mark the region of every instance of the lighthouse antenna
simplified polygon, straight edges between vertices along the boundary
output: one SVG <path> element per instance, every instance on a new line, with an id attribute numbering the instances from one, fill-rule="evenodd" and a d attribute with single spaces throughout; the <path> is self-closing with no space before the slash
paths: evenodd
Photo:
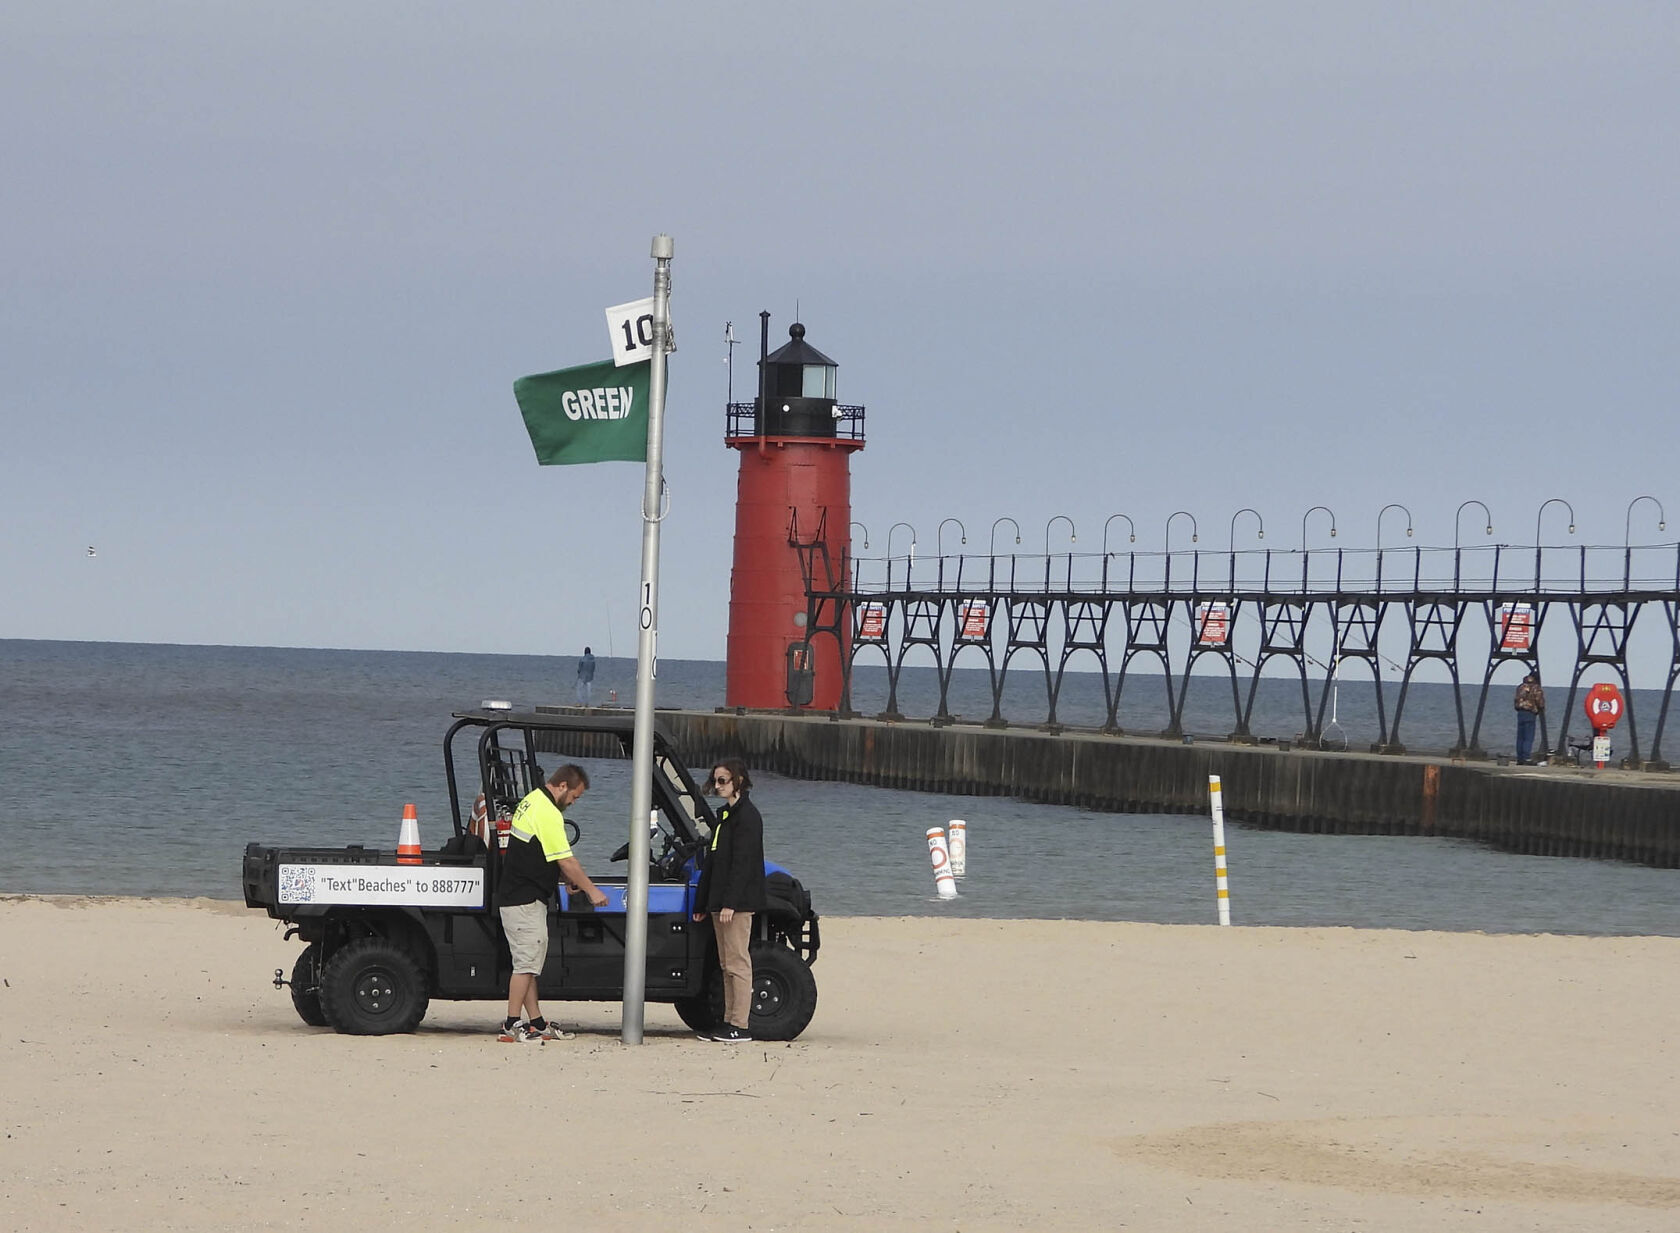
<path id="1" fill-rule="evenodd" d="M 726 349 L 726 363 L 728 370 L 728 393 L 725 405 L 733 404 L 733 349 L 739 343 L 733 334 L 732 321 L 726 321 L 725 335 Z"/>

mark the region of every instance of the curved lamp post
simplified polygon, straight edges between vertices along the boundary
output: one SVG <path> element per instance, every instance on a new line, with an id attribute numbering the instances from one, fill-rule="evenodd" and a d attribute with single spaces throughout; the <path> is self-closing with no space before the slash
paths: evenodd
<path id="1" fill-rule="evenodd" d="M 863 532 L 863 548 L 867 551 L 869 547 L 869 533 L 867 527 L 860 522 L 855 520 L 850 523 L 850 527 L 862 528 Z"/>
<path id="2" fill-rule="evenodd" d="M 1381 536 L 1383 515 L 1390 509 L 1396 509 L 1404 512 L 1407 518 L 1406 535 L 1410 539 L 1414 534 L 1413 521 L 1411 511 L 1405 505 L 1398 503 L 1388 503 L 1380 510 L 1377 521 L 1377 545 L 1380 552 L 1381 548 Z"/>
<path id="3" fill-rule="evenodd" d="M 1192 524 L 1192 543 L 1198 542 L 1199 536 L 1198 524 L 1194 516 L 1187 511 L 1179 510 L 1170 515 L 1167 521 L 1164 536 L 1164 550 L 1170 553 L 1170 533 L 1173 522 L 1177 517 L 1182 516 L 1189 518 Z"/>
<path id="4" fill-rule="evenodd" d="M 1235 512 L 1230 521 L 1228 541 L 1229 565 L 1228 587 L 1234 591 L 1235 587 L 1235 566 L 1234 531 L 1236 522 L 1242 513 L 1251 513 L 1256 519 L 1258 524 L 1257 533 L 1257 539 L 1264 540 L 1264 524 L 1263 517 L 1257 511 L 1250 507 L 1245 507 Z"/>
<path id="5" fill-rule="evenodd" d="M 1478 500 L 1471 499 L 1462 502 L 1455 514 L 1454 565 L 1453 585 L 1455 592 L 1460 585 L 1461 562 L 1460 539 L 1460 523 L 1463 510 L 1470 505 L 1477 505 L 1481 510 L 1485 519 L 1484 534 L 1489 535 L 1493 533 L 1491 514 L 1486 505 Z"/>
<path id="6" fill-rule="evenodd" d="M 1079 531 L 1074 530 L 1074 520 L 1064 514 L 1052 514 L 1049 521 L 1045 523 L 1045 590 L 1050 590 L 1050 528 L 1059 522 L 1067 522 L 1067 543 L 1074 544 L 1079 543 Z M 1074 585 L 1074 549 L 1068 549 L 1067 558 L 1067 584 L 1070 591 Z"/>
<path id="7" fill-rule="evenodd" d="M 1568 511 L 1570 520 L 1567 531 L 1572 536 L 1575 532 L 1575 517 L 1572 505 L 1562 498 L 1551 498 L 1544 501 L 1537 512 L 1535 535 L 1535 576 L 1534 583 L 1536 592 L 1540 589 L 1542 569 L 1541 527 L 1544 510 L 1554 503 L 1563 505 Z"/>
<path id="8" fill-rule="evenodd" d="M 1127 521 L 1129 530 L 1129 542 L 1136 543 L 1135 526 L 1132 520 L 1128 515 L 1121 513 L 1110 515 L 1104 524 L 1103 547 L 1103 552 L 1106 560 L 1109 525 L 1116 519 L 1123 519 Z"/>
<path id="9" fill-rule="evenodd" d="M 1307 510 L 1303 516 L 1301 533 L 1302 571 L 1301 585 L 1303 592 L 1308 589 L 1310 560 L 1310 554 L 1307 550 L 1307 541 L 1308 523 L 1313 512 L 1323 511 L 1330 519 L 1329 537 L 1336 538 L 1338 531 L 1336 518 L 1333 511 L 1322 505 L 1316 505 Z M 1339 581 L 1341 569 L 1339 553 L 1338 556 L 1337 575 Z"/>
<path id="10" fill-rule="evenodd" d="M 1115 519 L 1123 519 L 1128 523 L 1129 542 L 1135 544 L 1136 540 L 1135 525 L 1128 515 L 1121 513 L 1111 514 L 1104 524 L 1101 566 L 1102 589 L 1106 592 L 1108 585 L 1108 578 L 1110 555 L 1107 547 L 1109 528 Z M 1135 556 L 1132 561 L 1133 576 L 1135 576 Z"/>
<path id="11" fill-rule="evenodd" d="M 1263 517 L 1255 510 L 1249 507 L 1244 507 L 1233 514 L 1230 524 L 1230 533 L 1228 543 L 1228 551 L 1234 552 L 1234 533 L 1235 523 L 1242 513 L 1249 513 L 1254 515 L 1258 523 L 1257 539 L 1264 539 L 1264 526 Z"/>
<path id="12" fill-rule="evenodd" d="M 1046 526 L 1046 553 L 1048 557 L 1050 549 L 1049 540 L 1050 528 L 1058 521 L 1066 521 L 1070 529 L 1070 543 L 1077 543 L 1076 529 L 1072 519 L 1064 515 L 1055 515 L 1048 520 Z"/>
<path id="13" fill-rule="evenodd" d="M 1303 515 L 1301 540 L 1303 553 L 1306 549 L 1307 527 L 1311 513 L 1321 511 L 1326 513 L 1330 519 L 1330 537 L 1334 539 L 1337 535 L 1337 526 L 1335 514 L 1328 507 L 1321 505 L 1314 505 Z"/>
<path id="14" fill-rule="evenodd" d="M 900 526 L 909 530 L 911 535 L 910 554 L 910 560 L 913 561 L 916 544 L 916 533 L 914 528 L 910 523 L 900 521 L 894 524 L 889 530 L 887 545 L 887 556 L 890 561 L 892 554 L 892 535 Z"/>
<path id="15" fill-rule="evenodd" d="M 1658 532 L 1666 530 L 1666 516 L 1661 503 L 1657 498 L 1643 494 L 1631 500 L 1627 508 L 1624 529 L 1624 589 L 1631 585 L 1631 514 L 1634 507 L 1641 501 L 1650 501 L 1657 506 L 1659 514 Z"/>
<path id="16" fill-rule="evenodd" d="M 961 535 L 960 544 L 966 545 L 966 528 L 959 518 L 949 517 L 941 521 L 936 530 L 936 546 L 938 579 L 937 584 L 941 590 L 944 586 L 944 559 L 942 539 L 944 526 L 949 523 L 955 523 L 958 527 Z M 965 559 L 963 555 L 959 553 L 956 570 L 956 581 L 960 590 L 962 570 Z"/>
<path id="17" fill-rule="evenodd" d="M 1485 521 L 1484 534 L 1491 535 L 1493 531 L 1491 520 L 1491 514 L 1486 505 L 1478 500 L 1470 499 L 1461 503 L 1455 516 L 1455 551 L 1460 545 L 1460 528 L 1461 516 L 1464 509 L 1471 505 L 1475 505 L 1479 507 L 1484 515 Z"/>
<path id="18" fill-rule="evenodd" d="M 1019 526 L 1012 517 L 1005 516 L 996 519 L 992 525 L 989 543 L 989 555 L 995 556 L 995 533 L 997 528 L 1001 523 L 1008 522 L 1014 530 L 1014 541 L 1018 546 L 1021 541 Z"/>
<path id="19" fill-rule="evenodd" d="M 1165 573 L 1166 588 L 1170 590 L 1171 582 L 1171 569 L 1172 559 L 1170 545 L 1171 528 L 1175 519 L 1181 515 L 1190 519 L 1192 526 L 1192 545 L 1199 541 L 1199 529 L 1195 517 L 1187 511 L 1179 510 L 1170 515 L 1167 520 L 1164 533 Z M 1199 557 L 1192 560 L 1198 561 Z"/>
<path id="20" fill-rule="evenodd" d="M 1377 518 L 1376 585 L 1378 592 L 1382 590 L 1382 576 L 1383 554 L 1381 537 L 1383 516 L 1391 509 L 1399 510 L 1405 513 L 1407 520 L 1405 535 L 1410 539 L 1414 534 L 1412 515 L 1408 507 L 1399 503 L 1388 503 L 1380 510 Z"/>
<path id="21" fill-rule="evenodd" d="M 1569 512 L 1570 522 L 1567 529 L 1567 533 L 1572 535 L 1576 532 L 1574 512 L 1570 503 L 1561 498 L 1551 498 L 1543 502 L 1537 513 L 1536 523 L 1535 540 L 1538 549 L 1540 543 L 1541 525 L 1544 510 L 1552 504 L 1562 504 Z"/>
<path id="22" fill-rule="evenodd" d="M 1659 521 L 1656 528 L 1660 533 L 1666 529 L 1666 516 L 1661 502 L 1655 497 L 1648 495 L 1641 495 L 1634 498 L 1628 505 L 1625 520 L 1624 547 L 1629 547 L 1631 540 L 1631 514 L 1634 507 L 1641 501 L 1649 501 L 1657 506 L 1659 514 Z"/>

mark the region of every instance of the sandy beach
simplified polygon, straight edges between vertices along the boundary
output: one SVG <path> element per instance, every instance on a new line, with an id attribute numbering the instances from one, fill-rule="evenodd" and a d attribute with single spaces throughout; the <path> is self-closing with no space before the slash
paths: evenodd
<path id="1" fill-rule="evenodd" d="M 417 1034 L 359 1040 L 304 1026 L 270 977 L 299 951 L 265 916 L 228 902 L 9 897 L 0 905 L 0 1227 L 17 1230 L 560 1227 L 597 1229 L 1356 1229 L 1669 1230 L 1680 1226 L 1680 1092 L 1675 1038 L 1680 941 L 1061 922 L 854 918 L 825 920 L 817 1019 L 796 1043 L 731 1047 L 696 1043 L 667 1007 L 649 1006 L 643 1047 L 619 1044 L 617 1005 L 551 1006 L 580 1037 L 543 1046 L 494 1043 L 494 1004 L 435 1002 Z"/>

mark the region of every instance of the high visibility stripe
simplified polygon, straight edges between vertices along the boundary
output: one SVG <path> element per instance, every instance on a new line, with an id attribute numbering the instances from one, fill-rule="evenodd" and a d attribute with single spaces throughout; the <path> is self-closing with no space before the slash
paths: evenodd
<path id="1" fill-rule="evenodd" d="M 1217 906 L 1219 925 L 1230 925 L 1229 892 L 1228 888 L 1227 851 L 1225 840 L 1222 787 L 1222 777 L 1211 773 L 1208 777 L 1210 806 L 1213 828 L 1212 834 L 1215 862 Z"/>

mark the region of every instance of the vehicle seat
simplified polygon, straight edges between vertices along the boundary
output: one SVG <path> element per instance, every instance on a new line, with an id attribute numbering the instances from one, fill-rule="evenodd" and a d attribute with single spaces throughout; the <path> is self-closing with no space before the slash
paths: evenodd
<path id="1" fill-rule="evenodd" d="M 444 842 L 438 850 L 439 856 L 472 859 L 487 852 L 488 848 L 482 839 L 470 832 L 462 832 L 452 836 Z"/>

